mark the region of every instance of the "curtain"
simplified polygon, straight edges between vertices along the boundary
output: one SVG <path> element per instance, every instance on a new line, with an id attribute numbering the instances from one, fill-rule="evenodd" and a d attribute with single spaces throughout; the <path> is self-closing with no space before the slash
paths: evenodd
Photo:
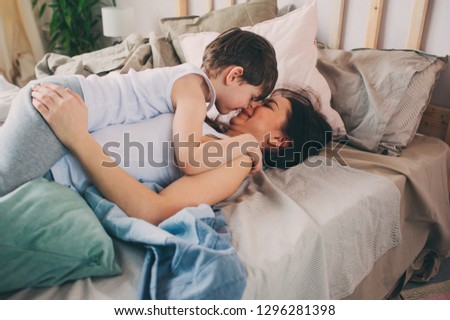
<path id="1" fill-rule="evenodd" d="M 0 0 L 0 72 L 8 81 L 17 85 L 22 86 L 35 77 L 34 70 L 35 63 L 44 56 L 44 47 L 30 0 Z"/>

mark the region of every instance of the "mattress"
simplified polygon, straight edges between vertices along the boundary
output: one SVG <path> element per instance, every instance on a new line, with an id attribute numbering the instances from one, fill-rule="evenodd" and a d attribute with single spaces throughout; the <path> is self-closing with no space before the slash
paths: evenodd
<path id="1" fill-rule="evenodd" d="M 234 245 L 247 270 L 247 285 L 243 299 L 340 299 L 351 293 L 357 285 L 370 270 L 372 265 L 383 253 L 401 242 L 399 223 L 400 193 L 393 183 L 387 179 L 363 171 L 340 165 L 335 160 L 329 161 L 325 156 L 309 157 L 303 164 L 287 170 L 267 169 L 267 179 L 260 177 L 254 181 L 236 201 L 223 209 L 228 218 Z"/>
<path id="2" fill-rule="evenodd" d="M 439 257 L 449 256 L 450 252 L 450 213 L 448 183 L 448 178 L 450 170 L 450 151 L 448 146 L 439 139 L 417 134 L 408 147 L 402 151 L 402 157 L 386 157 L 374 154 L 360 152 L 352 148 L 344 148 L 341 153 L 350 166 L 386 177 L 393 181 L 402 193 L 400 219 L 402 242 L 397 246 L 386 252 L 374 265 L 370 273 L 362 281 L 351 295 L 347 296 L 348 299 L 382 299 L 389 296 L 396 286 L 402 286 L 408 279 L 413 271 L 422 267 L 422 261 L 415 261 L 421 252 L 432 252 Z"/>

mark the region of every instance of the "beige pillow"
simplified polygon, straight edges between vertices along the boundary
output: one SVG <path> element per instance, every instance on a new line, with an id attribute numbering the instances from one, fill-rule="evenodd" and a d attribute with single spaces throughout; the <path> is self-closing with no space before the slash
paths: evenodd
<path id="1" fill-rule="evenodd" d="M 441 71 L 446 65 L 448 57 L 439 57 L 412 50 L 392 50 L 360 49 L 351 51 L 324 49 L 319 51 L 318 68 L 329 84 L 331 89 L 333 106 L 340 114 L 347 130 L 347 137 L 349 144 L 364 150 L 392 155 L 400 155 L 402 149 L 411 141 L 417 130 L 422 115 L 429 101 L 432 91 Z"/>
<path id="2" fill-rule="evenodd" d="M 165 18 L 160 21 L 160 25 L 163 33 L 167 39 L 171 40 L 176 52 L 182 63 L 186 62 L 183 52 L 179 43 L 178 37 L 185 33 L 194 33 L 208 31 L 222 32 L 234 27 L 250 26 L 263 21 L 275 18 L 278 12 L 276 0 L 267 0 L 263 1 L 258 1 L 235 5 L 224 9 L 216 10 L 210 12 L 200 17 L 196 16 Z"/>
<path id="3" fill-rule="evenodd" d="M 402 98 L 396 107 L 386 126 L 383 136 L 380 142 L 378 151 L 391 155 L 398 156 L 401 154 L 401 150 L 407 146 L 413 138 L 419 126 L 423 114 L 429 103 L 433 89 L 439 77 L 440 73 L 446 66 L 447 58 L 437 59 L 425 69 L 415 74 L 412 78 Z"/>

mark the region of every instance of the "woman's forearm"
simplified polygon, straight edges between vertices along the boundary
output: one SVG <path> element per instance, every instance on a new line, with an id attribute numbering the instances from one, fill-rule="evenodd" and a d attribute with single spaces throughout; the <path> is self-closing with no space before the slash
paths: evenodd
<path id="1" fill-rule="evenodd" d="M 129 216 L 142 219 L 156 225 L 186 207 L 197 206 L 203 203 L 211 205 L 224 200 L 235 192 L 250 171 L 252 160 L 246 156 L 238 156 L 227 164 L 197 175 L 189 176 L 184 176 L 172 183 L 158 194 L 154 192 L 130 176 L 121 168 L 114 164 L 111 158 L 105 154 L 99 144 L 90 136 L 80 138 L 68 147 L 78 159 L 91 180 L 105 197 L 118 206 Z"/>

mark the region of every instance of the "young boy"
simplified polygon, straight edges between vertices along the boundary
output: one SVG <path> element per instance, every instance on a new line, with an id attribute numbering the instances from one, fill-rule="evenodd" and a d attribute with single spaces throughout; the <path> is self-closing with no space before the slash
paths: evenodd
<path id="1" fill-rule="evenodd" d="M 250 101 L 263 99 L 271 92 L 277 79 L 277 72 L 275 51 L 268 41 L 256 34 L 235 28 L 223 33 L 206 48 L 202 69 L 189 64 L 183 64 L 175 67 L 151 69 L 139 72 L 132 70 L 126 75 L 114 73 L 101 77 L 93 75 L 86 78 L 81 76 L 53 77 L 39 80 L 45 86 L 54 88 L 54 84 L 62 85 L 81 95 L 88 107 L 88 130 L 92 132 L 110 125 L 136 122 L 154 117 L 163 113 L 175 113 L 173 127 L 176 156 L 179 165 L 184 173 L 190 175 L 212 169 L 203 163 L 204 145 L 200 141 L 202 126 L 207 109 L 202 106 L 209 102 L 208 109 L 215 103 L 219 113 L 227 113 L 235 109 L 246 108 Z M 0 130 L 0 145 L 4 151 L 0 155 L 0 196 L 13 190 L 25 182 L 45 174 L 55 162 L 65 154 L 66 150 L 31 104 L 31 97 L 37 101 L 51 99 L 55 91 L 51 90 L 31 93 L 31 88 L 39 83 L 36 80 L 21 90 L 14 101 L 9 115 L 4 125 Z M 220 141 L 223 150 L 234 143 L 240 145 L 255 140 L 251 135 L 243 135 L 235 138 Z M 229 154 L 223 153 L 222 162 L 229 161 L 239 156 L 244 152 L 259 152 L 258 147 L 246 150 L 238 150 L 229 158 Z M 260 154 L 252 155 L 258 167 L 261 160 Z"/>

